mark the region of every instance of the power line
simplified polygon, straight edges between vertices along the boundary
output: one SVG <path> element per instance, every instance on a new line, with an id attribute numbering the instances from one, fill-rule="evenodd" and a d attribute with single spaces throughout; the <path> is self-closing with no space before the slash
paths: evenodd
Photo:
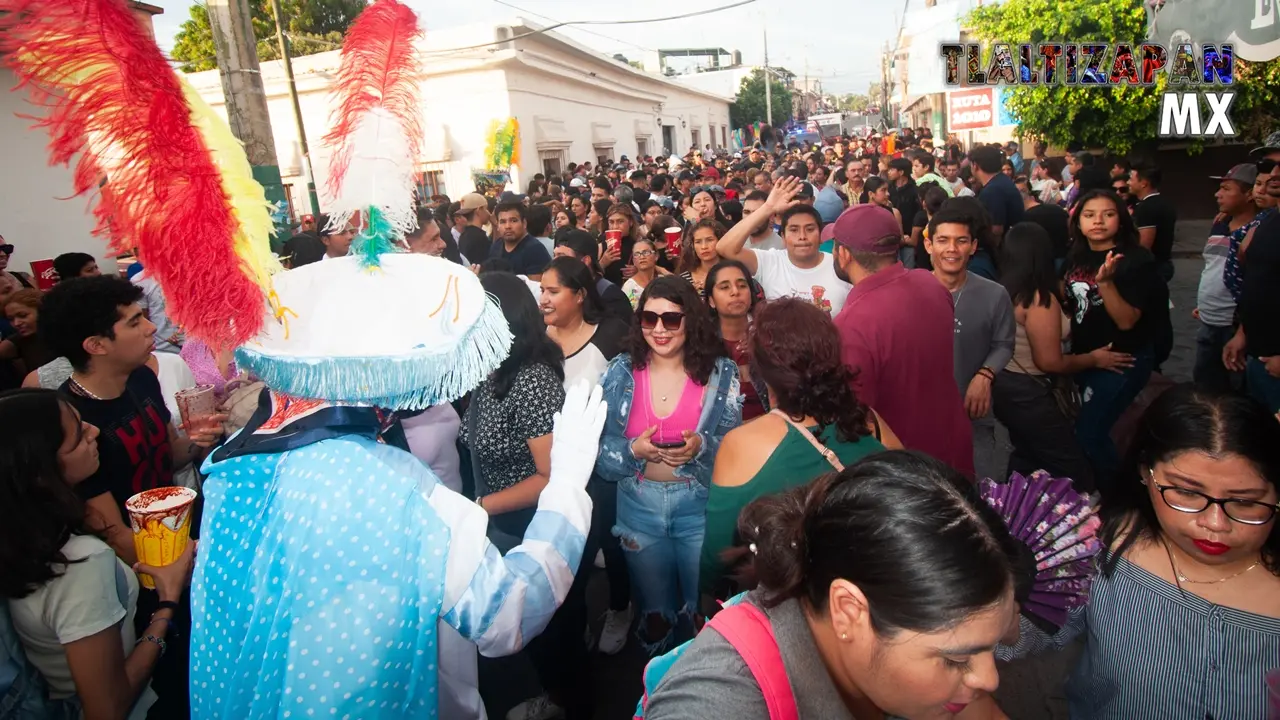
<path id="1" fill-rule="evenodd" d="M 580 28 L 580 32 L 586 33 L 628 46 L 649 52 L 658 52 L 651 48 L 615 38 L 596 31 Z M 496 3 L 513 9 L 519 12 L 535 16 L 551 22 L 560 22 L 557 19 L 543 14 L 521 8 L 514 5 L 503 0 L 492 0 Z"/>
<path id="2" fill-rule="evenodd" d="M 557 22 L 547 27 L 520 34 L 501 40 L 469 46 L 432 51 L 423 54 L 431 55 L 465 51 L 485 48 L 509 43 L 516 40 L 552 31 L 561 27 L 577 25 L 626 25 L 654 23 L 685 19 L 723 11 L 754 3 L 757 0 L 741 0 L 728 5 L 672 16 L 645 19 L 627 20 L 590 20 Z"/>

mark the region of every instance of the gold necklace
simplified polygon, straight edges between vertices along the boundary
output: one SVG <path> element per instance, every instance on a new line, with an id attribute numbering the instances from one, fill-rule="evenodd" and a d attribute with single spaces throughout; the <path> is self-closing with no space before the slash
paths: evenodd
<path id="1" fill-rule="evenodd" d="M 73 389 L 77 390 L 79 393 L 92 399 L 101 401 L 103 399 L 89 390 L 72 375 L 69 379 L 73 385 Z"/>
<path id="2" fill-rule="evenodd" d="M 1180 582 L 1192 584 L 1202 584 L 1209 585 L 1222 583 L 1231 580 L 1248 572 L 1260 565 L 1261 559 L 1256 561 L 1248 567 L 1229 576 L 1214 580 L 1193 580 L 1180 571 L 1174 562 L 1170 548 L 1166 545 L 1166 551 L 1169 557 L 1170 563 L 1176 578 Z"/>

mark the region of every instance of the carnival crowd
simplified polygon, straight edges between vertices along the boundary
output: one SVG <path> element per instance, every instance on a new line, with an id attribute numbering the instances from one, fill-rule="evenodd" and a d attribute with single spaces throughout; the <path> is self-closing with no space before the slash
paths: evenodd
<path id="1" fill-rule="evenodd" d="M 963 146 L 922 129 L 802 146 L 768 137 L 739 153 L 715 149 L 547 169 L 520 188 L 423 197 L 405 248 L 473 268 L 514 336 L 508 358 L 463 400 L 397 416 L 388 435 L 489 515 L 488 540 L 504 553 L 525 539 L 551 472 L 554 420 L 575 383 L 601 384 L 608 410 L 588 491 L 594 500 L 586 553 L 561 606 L 514 659 L 481 658 L 465 639 L 440 637 L 440 718 L 482 718 L 499 694 L 523 700 L 500 709 L 511 720 L 600 717 L 592 655 L 638 652 L 675 663 L 633 679 L 646 718 L 778 718 L 777 693 L 741 642 L 703 625 L 741 592 L 767 621 L 798 718 L 998 718 L 996 662 L 1078 643 L 1085 647 L 1066 689 L 1072 718 L 1260 720 L 1280 697 L 1280 421 L 1280 132 L 1214 180 L 1219 214 L 1206 241 L 1197 301 L 1194 380 L 1136 404 L 1175 344 L 1169 299 L 1177 207 L 1159 191 L 1171 179 L 1150 163 L 1104 158 L 1076 148 L 1051 157 L 1042 143 Z M 0 490 L 0 718 L 189 718 L 192 548 L 171 566 L 139 566 L 124 502 L 139 490 L 176 484 L 201 491 L 201 462 L 257 412 L 264 382 L 177 328 L 143 257 L 124 277 L 103 273 L 89 254 L 58 257 L 59 284 L 42 293 L 23 272 L 0 273 L 6 328 L 0 354 Z M 1097 501 L 1103 547 L 1088 602 L 1050 629 L 1019 615 L 1026 552 L 974 490 L 975 481 L 1045 470 Z M 293 269 L 346 256 L 360 228 L 306 215 L 281 256 Z M 182 426 L 174 393 L 212 384 L 222 408 L 212 424 Z M 594 574 L 608 586 L 604 616 L 593 622 L 586 589 Z M 487 684 L 486 662 L 532 668 Z M 0 244 L 0 270 L 14 249 Z"/>

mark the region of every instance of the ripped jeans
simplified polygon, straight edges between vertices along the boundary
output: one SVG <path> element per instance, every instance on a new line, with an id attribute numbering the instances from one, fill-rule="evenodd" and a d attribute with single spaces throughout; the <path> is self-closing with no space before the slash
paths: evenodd
<path id="1" fill-rule="evenodd" d="M 617 522 L 613 529 L 626 556 L 632 587 L 638 601 L 640 618 L 637 633 L 648 652 L 655 654 L 692 637 L 694 630 L 693 618 L 698 606 L 698 581 L 700 557 L 705 531 L 708 489 L 695 481 L 660 482 L 641 479 L 626 479 L 618 483 Z M 653 614 L 661 615 L 670 627 L 666 637 L 656 640 L 645 636 L 646 619 Z"/>

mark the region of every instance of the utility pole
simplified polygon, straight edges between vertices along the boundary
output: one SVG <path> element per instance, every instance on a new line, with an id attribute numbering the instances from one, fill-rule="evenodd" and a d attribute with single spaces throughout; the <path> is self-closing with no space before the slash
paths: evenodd
<path id="1" fill-rule="evenodd" d="M 302 159 L 304 174 L 307 184 L 309 210 L 313 217 L 319 213 L 319 206 L 307 139 L 292 67 L 290 53 L 285 32 L 280 0 L 271 0 L 275 19 L 277 39 L 289 90 Z"/>
<path id="2" fill-rule="evenodd" d="M 764 74 L 765 88 L 766 110 L 766 123 L 771 127 L 773 126 L 771 94 L 771 73 L 769 65 L 767 45 L 767 26 L 764 30 Z"/>
<path id="3" fill-rule="evenodd" d="M 811 110 L 809 97 L 810 91 L 808 66 L 807 55 L 804 62 L 805 74 L 804 87 L 802 96 L 804 107 L 804 118 L 806 122 Z"/>
<path id="4" fill-rule="evenodd" d="M 881 120 L 886 130 L 892 126 L 888 123 L 889 111 L 889 47 L 886 41 L 884 48 L 884 53 L 882 56 L 882 91 Z"/>
<path id="5" fill-rule="evenodd" d="M 247 0 L 208 0 L 207 5 L 229 123 L 233 133 L 243 144 L 256 181 L 264 187 L 267 201 L 273 206 L 272 216 L 275 227 L 273 250 L 279 251 L 288 231 L 288 205 L 276 155 L 274 141 L 256 49 L 256 39 L 252 28 L 251 13 Z"/>

